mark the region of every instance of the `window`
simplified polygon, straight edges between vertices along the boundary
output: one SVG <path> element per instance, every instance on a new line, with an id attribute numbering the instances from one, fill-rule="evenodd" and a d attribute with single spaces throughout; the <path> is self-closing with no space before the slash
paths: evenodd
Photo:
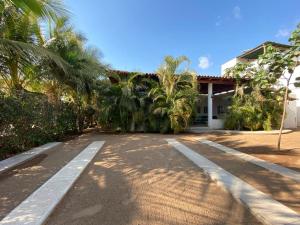
<path id="1" fill-rule="evenodd" d="M 225 113 L 224 106 L 222 105 L 218 105 L 217 109 L 217 113 L 220 114 L 221 114 Z"/>

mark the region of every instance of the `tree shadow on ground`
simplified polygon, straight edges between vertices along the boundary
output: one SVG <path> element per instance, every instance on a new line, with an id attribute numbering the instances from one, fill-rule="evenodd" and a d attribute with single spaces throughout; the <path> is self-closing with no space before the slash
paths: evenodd
<path id="1" fill-rule="evenodd" d="M 10 170 L 6 171 L 0 175 L 0 219 L 4 218 L 6 215 L 24 200 L 59 170 L 65 165 L 81 151 L 85 147 L 89 144 L 90 140 L 85 134 L 74 139 L 64 143 L 44 153 L 37 156 L 33 159 L 26 162 Z"/>
<path id="2" fill-rule="evenodd" d="M 191 148 L 202 155 L 234 175 L 245 181 L 259 190 L 265 193 L 270 194 L 274 197 L 273 198 L 293 209 L 296 211 L 300 212 L 300 185 L 296 181 L 282 176 L 278 174 L 256 165 L 238 158 L 229 154 L 223 152 L 213 147 L 203 144 L 196 140 L 184 139 L 184 142 Z"/>
<path id="3" fill-rule="evenodd" d="M 296 131 L 296 132 L 288 134 L 284 134 L 284 140 L 282 144 L 282 150 L 278 151 L 276 146 L 277 142 L 277 135 L 252 135 L 254 136 L 246 135 L 209 135 L 205 136 L 205 138 L 223 145 L 233 148 L 237 150 L 271 162 L 276 163 L 293 170 L 300 172 L 300 145 L 298 140 L 300 136 L 300 131 Z"/>
<path id="4" fill-rule="evenodd" d="M 106 144 L 66 197 L 50 218 L 47 224 L 103 224 L 107 225 L 168 224 L 172 225 L 201 224 L 261 224 L 250 214 L 249 210 L 233 199 L 231 195 L 212 182 L 203 172 L 175 150 L 170 147 L 163 138 L 171 137 L 167 135 L 130 134 L 132 135 L 102 135 L 100 140 L 106 140 Z"/>

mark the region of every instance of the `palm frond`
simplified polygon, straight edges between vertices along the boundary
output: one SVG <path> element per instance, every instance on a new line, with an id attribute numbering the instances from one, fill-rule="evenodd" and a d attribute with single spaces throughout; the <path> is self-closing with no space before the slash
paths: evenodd
<path id="1" fill-rule="evenodd" d="M 62 1 L 58 0 L 25 0 L 27 1 L 21 0 L 5 0 L 6 3 L 9 3 L 14 5 L 25 13 L 28 14 L 33 13 L 35 16 L 40 17 L 44 19 L 50 19 L 55 20 L 60 17 L 64 16 L 70 13 L 65 7 Z"/>
<path id="2" fill-rule="evenodd" d="M 33 44 L 1 38 L 0 39 L 0 50 L 3 55 L 7 54 L 11 54 L 12 52 L 16 54 L 21 58 L 20 63 L 27 65 L 32 63 L 32 59 L 33 57 L 35 60 L 39 60 L 42 56 L 52 61 L 60 68 L 66 73 L 68 73 L 70 66 L 68 63 L 59 56 L 51 51 L 43 47 L 37 46 Z"/>

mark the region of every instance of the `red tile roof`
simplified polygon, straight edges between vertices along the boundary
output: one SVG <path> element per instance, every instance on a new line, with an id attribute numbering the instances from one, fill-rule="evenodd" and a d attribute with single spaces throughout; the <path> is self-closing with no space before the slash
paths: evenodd
<path id="1" fill-rule="evenodd" d="M 231 81 L 235 79 L 230 78 L 226 78 L 221 76 L 215 75 L 199 74 L 197 74 L 197 79 L 200 80 L 226 80 Z M 133 72 L 117 70 L 110 70 L 110 72 L 119 74 L 120 75 L 124 75 L 135 74 L 137 73 L 142 75 L 151 76 L 155 76 L 156 78 L 157 74 L 155 73 L 147 73 L 137 72 Z"/>

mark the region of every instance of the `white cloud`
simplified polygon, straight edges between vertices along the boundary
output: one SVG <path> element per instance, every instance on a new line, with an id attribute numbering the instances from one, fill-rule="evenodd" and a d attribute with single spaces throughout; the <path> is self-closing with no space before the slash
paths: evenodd
<path id="1" fill-rule="evenodd" d="M 221 26 L 222 24 L 221 20 L 221 16 L 219 16 L 218 15 L 217 20 L 215 24 L 215 26 Z"/>
<path id="2" fill-rule="evenodd" d="M 210 62 L 209 57 L 205 56 L 201 56 L 200 58 L 199 56 L 199 62 L 198 66 L 202 69 L 206 69 L 210 67 L 214 63 Z"/>
<path id="3" fill-rule="evenodd" d="M 241 17 L 241 10 L 239 6 L 235 6 L 233 9 L 233 15 L 235 19 L 241 19 L 242 15 Z"/>
<path id="4" fill-rule="evenodd" d="M 276 35 L 274 36 L 279 37 L 288 37 L 290 35 L 290 31 L 287 29 L 279 29 Z"/>

